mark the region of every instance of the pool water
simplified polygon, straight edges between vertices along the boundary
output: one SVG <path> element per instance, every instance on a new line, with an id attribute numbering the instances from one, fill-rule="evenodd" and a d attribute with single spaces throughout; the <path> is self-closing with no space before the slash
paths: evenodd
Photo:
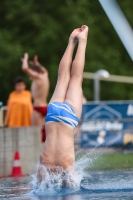
<path id="1" fill-rule="evenodd" d="M 127 171 L 108 171 L 88 172 L 84 173 L 84 176 L 82 180 L 80 185 L 81 185 L 80 189 L 76 190 L 77 191 L 65 189 L 60 191 L 56 195 L 52 195 L 52 190 L 51 193 L 49 196 L 36 196 L 32 191 L 32 185 L 29 184 L 32 178 L 30 177 L 26 177 L 18 179 L 14 179 L 10 178 L 0 179 L 0 200 L 8 200 L 6 199 L 13 200 L 133 200 L 133 171 L 129 171 L 125 170 Z"/>

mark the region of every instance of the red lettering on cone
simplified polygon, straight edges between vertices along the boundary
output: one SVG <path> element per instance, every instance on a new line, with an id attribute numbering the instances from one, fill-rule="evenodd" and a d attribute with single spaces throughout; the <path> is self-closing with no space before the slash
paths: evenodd
<path id="1" fill-rule="evenodd" d="M 11 173 L 10 177 L 21 177 L 25 176 L 23 175 L 21 166 L 19 153 L 17 150 L 14 155 L 14 161 L 12 171 L 12 175 Z"/>

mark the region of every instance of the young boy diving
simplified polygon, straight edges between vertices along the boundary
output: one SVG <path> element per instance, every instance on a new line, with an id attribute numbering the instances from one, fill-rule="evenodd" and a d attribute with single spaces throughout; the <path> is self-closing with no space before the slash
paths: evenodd
<path id="1" fill-rule="evenodd" d="M 81 28 L 77 28 L 71 33 L 66 50 L 60 62 L 59 67 L 58 74 L 58 78 L 55 90 L 53 95 L 49 103 L 48 108 L 45 127 L 46 129 L 46 139 L 43 150 L 40 156 L 40 166 L 38 170 L 38 180 L 40 183 L 44 177 L 45 179 L 45 174 L 41 166 L 44 166 L 49 171 L 56 172 L 57 167 L 61 167 L 64 170 L 72 169 L 75 161 L 74 142 L 74 130 L 77 126 L 81 115 L 82 109 L 83 94 L 82 93 L 82 85 L 83 73 L 85 62 L 85 55 L 87 42 L 88 28 L 85 24 Z M 74 48 L 77 41 L 78 41 L 78 46 L 75 58 L 72 62 Z M 72 173 L 74 174 L 74 170 Z"/>
<path id="2" fill-rule="evenodd" d="M 28 74 L 32 81 L 31 87 L 31 91 L 33 99 L 33 106 L 32 121 L 32 125 L 36 126 L 39 125 L 42 131 L 41 141 L 45 141 L 46 137 L 44 125 L 45 121 L 45 117 L 47 113 L 47 98 L 49 90 L 49 83 L 48 72 L 45 67 L 42 66 L 38 61 L 38 57 L 39 56 L 35 55 L 33 61 L 30 61 L 29 64 L 31 65 L 29 68 L 28 62 L 28 55 L 27 53 L 24 54 L 24 58 L 21 58 L 22 64 L 22 70 L 27 74 Z"/>

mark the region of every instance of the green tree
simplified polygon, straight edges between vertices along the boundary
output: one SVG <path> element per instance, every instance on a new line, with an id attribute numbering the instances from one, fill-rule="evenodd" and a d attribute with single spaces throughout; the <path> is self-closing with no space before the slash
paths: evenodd
<path id="1" fill-rule="evenodd" d="M 60 60 L 66 47 L 70 33 L 74 28 L 79 27 L 83 24 L 87 24 L 90 29 L 86 57 L 86 62 L 85 71 L 95 72 L 97 70 L 103 68 L 108 70 L 111 74 L 126 75 L 133 76 L 132 62 L 110 22 L 98 1 L 84 0 L 67 0 L 63 1 L 59 0 L 53 1 L 39 0 L 41 1 L 29 0 L 25 2 L 21 0 L 8 1 L 10 0 L 0 1 L 0 26 L 1 30 L 0 33 L 0 81 L 1 85 L 0 94 L 0 100 L 5 104 L 9 94 L 13 89 L 13 82 L 15 77 L 20 75 L 26 78 L 28 90 L 30 87 L 30 79 L 22 72 L 21 67 L 20 57 L 23 56 L 24 52 L 28 52 L 31 60 L 34 54 L 38 54 L 40 62 L 48 69 L 51 85 L 49 97 L 50 98 L 53 92 L 56 83 L 58 66 Z M 108 83 L 102 82 L 101 95 L 103 100 L 128 99 L 133 99 L 132 85 L 126 84 Z M 133 28 L 132 13 L 133 2 L 129 0 L 125 1 L 123 0 L 118 0 L 120 5 L 131 25 Z M 83 85 L 84 93 L 88 100 L 93 100 L 93 80 L 84 80 Z"/>

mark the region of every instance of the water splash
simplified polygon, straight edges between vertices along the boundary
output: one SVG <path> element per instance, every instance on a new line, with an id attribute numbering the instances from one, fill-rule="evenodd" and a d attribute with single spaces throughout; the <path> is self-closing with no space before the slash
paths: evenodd
<path id="1" fill-rule="evenodd" d="M 80 184 L 83 179 L 85 175 L 85 171 L 84 170 L 85 168 L 93 165 L 93 161 L 97 158 L 95 157 L 92 158 L 91 153 L 86 153 L 85 155 L 79 156 L 80 152 L 77 152 L 76 155 L 78 158 L 73 167 L 66 170 L 63 170 L 60 166 L 54 168 L 57 170 L 53 170 L 57 172 L 54 172 L 48 169 L 44 166 L 42 165 L 38 165 L 37 168 L 40 167 L 41 167 L 42 174 L 44 174 L 44 177 L 41 182 L 38 182 L 37 175 L 37 173 L 32 175 L 31 174 L 32 180 L 30 183 L 32 185 L 33 191 L 32 191 L 35 195 L 40 196 L 41 196 L 62 195 L 75 193 L 75 192 L 80 190 Z M 74 171 L 73 169 L 74 167 Z"/>

